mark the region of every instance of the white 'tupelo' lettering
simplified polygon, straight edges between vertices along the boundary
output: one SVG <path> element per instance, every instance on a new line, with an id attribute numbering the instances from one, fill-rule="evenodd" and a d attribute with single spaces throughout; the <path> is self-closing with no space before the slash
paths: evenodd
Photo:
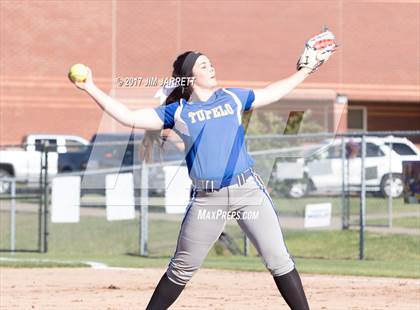
<path id="1" fill-rule="evenodd" d="M 198 118 L 199 121 L 203 121 L 205 120 L 205 116 L 203 110 L 200 110 L 196 112 L 196 114 Z"/>
<path id="2" fill-rule="evenodd" d="M 207 119 L 223 117 L 229 115 L 233 115 L 234 111 L 230 104 L 224 104 L 224 106 L 218 106 L 209 110 L 199 110 L 195 112 L 189 112 L 188 115 L 191 119 L 191 123 L 195 123 L 197 120 L 201 122 Z"/>

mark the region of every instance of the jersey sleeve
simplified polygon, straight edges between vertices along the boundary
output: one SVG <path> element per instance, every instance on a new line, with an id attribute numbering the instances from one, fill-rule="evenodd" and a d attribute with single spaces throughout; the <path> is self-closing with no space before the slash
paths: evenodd
<path id="1" fill-rule="evenodd" d="M 159 117 L 163 122 L 164 126 L 162 127 L 165 129 L 169 128 L 173 128 L 175 124 L 175 113 L 177 109 L 179 106 L 179 102 L 175 102 L 165 105 L 157 106 L 159 107 L 154 108 L 155 111 Z"/>
<path id="2" fill-rule="evenodd" d="M 242 104 L 242 111 L 246 111 L 250 110 L 255 99 L 255 95 L 253 90 L 252 89 L 234 88 L 228 88 L 229 91 L 231 91 L 238 97 Z"/>

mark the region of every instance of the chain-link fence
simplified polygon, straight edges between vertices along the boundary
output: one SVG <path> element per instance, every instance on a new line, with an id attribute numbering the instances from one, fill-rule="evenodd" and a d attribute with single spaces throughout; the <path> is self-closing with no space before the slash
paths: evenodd
<path id="1" fill-rule="evenodd" d="M 353 257 L 365 258 L 365 232 L 406 234 L 419 235 L 419 206 L 416 185 L 419 181 L 414 167 L 419 164 L 419 152 L 417 146 L 409 140 L 418 141 L 419 132 L 371 132 L 369 133 L 356 133 L 338 134 L 334 137 L 326 135 L 308 134 L 297 137 L 277 137 L 282 140 L 289 139 L 293 145 L 282 150 L 283 154 L 277 157 L 268 185 L 278 206 L 283 229 L 301 230 L 311 236 L 323 231 L 340 231 L 358 232 L 353 235 L 353 240 L 342 241 L 355 244 L 351 252 L 344 255 L 345 244 L 337 244 L 333 249 L 336 253 L 328 253 L 328 257 L 345 258 Z M 308 252 L 302 251 L 303 257 Z M 411 169 L 413 173 L 406 173 Z"/>
<path id="2" fill-rule="evenodd" d="M 90 256 L 121 253 L 154 257 L 172 255 L 175 248 L 178 234 L 189 197 L 187 168 L 181 163 L 182 151 L 169 141 L 160 156 L 156 149 L 154 154 L 155 162 L 147 163 L 140 161 L 142 135 L 115 135 L 118 141 L 109 142 L 105 136 L 78 152 L 56 153 L 45 146 L 38 150 L 38 169 L 34 176 L 25 180 L 10 173 L 1 178 L 1 230 L 0 249 L 10 251 L 38 251 Z M 419 233 L 418 170 L 416 166 L 420 160 L 418 148 L 410 141 L 420 137 L 420 132 L 377 132 L 332 135 L 318 134 L 248 136 L 247 146 L 255 161 L 254 168 L 261 176 L 274 202 L 285 237 L 291 251 L 296 257 L 327 258 L 364 258 L 365 232 L 391 232 L 410 235 Z M 208 255 L 258 255 L 241 230 L 235 220 L 228 220 L 223 234 Z M 56 209 L 55 221 L 50 209 L 61 205 L 72 209 L 66 194 L 77 193 L 77 219 L 66 220 L 67 210 Z M 65 184 L 64 191 L 55 191 L 55 180 L 78 176 L 79 186 L 75 190 Z M 110 175 L 131 176 L 122 183 L 108 181 Z M 50 173 L 48 165 L 57 168 L 58 173 Z M 80 165 L 70 168 L 69 163 Z"/>
<path id="3" fill-rule="evenodd" d="M 23 252 L 47 252 L 47 238 L 48 232 L 47 228 L 48 218 L 48 186 L 49 178 L 53 177 L 57 173 L 56 166 L 58 156 L 56 146 L 48 144 L 48 140 L 39 140 L 35 143 L 29 142 L 22 145 L 5 145 L 0 148 L 0 226 L 1 230 L 0 237 L 0 251 Z"/>

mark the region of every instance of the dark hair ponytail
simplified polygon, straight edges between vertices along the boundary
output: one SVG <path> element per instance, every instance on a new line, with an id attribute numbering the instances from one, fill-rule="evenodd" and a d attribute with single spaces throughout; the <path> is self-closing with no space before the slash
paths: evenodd
<path id="1" fill-rule="evenodd" d="M 140 151 L 140 155 L 141 159 L 147 162 L 151 162 L 153 155 L 153 145 L 156 143 L 159 147 L 159 156 L 162 161 L 162 149 L 167 137 L 161 135 L 161 130 L 146 130 L 142 143 Z M 173 90 L 170 94 L 166 99 L 163 105 L 167 105 L 171 103 L 179 101 L 182 98 L 188 101 L 193 91 L 192 84 L 187 86 L 179 86 Z M 192 51 L 187 51 L 177 57 L 173 64 L 172 77 L 188 77 L 192 76 L 192 71 L 187 73 L 182 72 L 182 66 L 186 58 Z"/>

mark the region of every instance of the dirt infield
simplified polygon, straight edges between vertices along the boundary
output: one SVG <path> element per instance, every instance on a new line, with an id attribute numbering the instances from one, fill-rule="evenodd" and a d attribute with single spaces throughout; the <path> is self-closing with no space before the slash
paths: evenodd
<path id="1" fill-rule="evenodd" d="M 162 269 L 125 269 L 53 268 L 15 269 L 5 268 L 0 271 L 1 294 L 0 309 L 144 309 L 153 289 L 163 273 Z M 302 278 L 312 309 L 420 309 L 420 280 L 318 275 L 303 275 Z M 172 309 L 289 309 L 279 295 L 272 279 L 268 273 L 252 272 L 242 272 L 202 269 L 196 274 Z"/>

